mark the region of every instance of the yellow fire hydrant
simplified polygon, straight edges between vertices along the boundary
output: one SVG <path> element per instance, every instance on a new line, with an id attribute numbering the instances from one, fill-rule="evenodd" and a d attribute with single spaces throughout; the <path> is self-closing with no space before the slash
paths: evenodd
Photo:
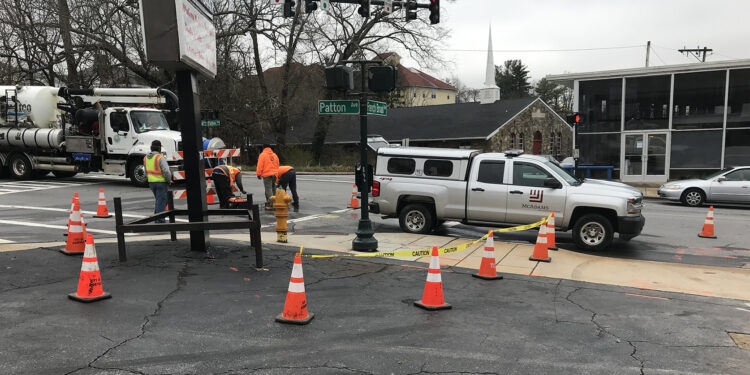
<path id="1" fill-rule="evenodd" d="M 269 198 L 274 202 L 273 207 L 275 210 L 274 216 L 276 217 L 277 223 L 276 221 L 277 242 L 283 243 L 287 243 L 287 233 L 288 229 L 287 222 L 289 204 L 293 198 L 286 194 L 285 190 L 280 188 L 276 190 L 276 195 Z"/>

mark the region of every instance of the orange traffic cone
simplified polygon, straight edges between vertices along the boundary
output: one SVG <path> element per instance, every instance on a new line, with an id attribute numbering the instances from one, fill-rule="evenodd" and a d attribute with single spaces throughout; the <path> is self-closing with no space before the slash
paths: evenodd
<path id="1" fill-rule="evenodd" d="M 550 217 L 547 223 L 547 244 L 548 250 L 554 250 L 554 251 L 558 250 L 556 245 L 555 234 L 555 228 L 554 211 L 550 213 Z"/>
<path id="2" fill-rule="evenodd" d="M 100 218 L 109 218 L 112 216 L 108 212 L 105 195 L 104 196 L 103 188 L 100 188 L 100 190 L 98 199 L 97 214 L 93 217 Z"/>
<path id="3" fill-rule="evenodd" d="M 494 239 L 493 232 L 491 229 L 488 234 L 484 248 L 482 261 L 479 269 L 478 274 L 472 274 L 473 277 L 479 278 L 487 280 L 493 280 L 502 279 L 503 277 L 497 274 L 496 269 L 494 253 Z"/>
<path id="4" fill-rule="evenodd" d="M 358 196 L 357 198 L 358 192 L 356 184 L 353 185 L 353 190 L 351 199 L 348 208 L 360 208 L 360 202 Z"/>
<path id="5" fill-rule="evenodd" d="M 414 305 L 427 310 L 435 310 L 450 309 L 453 307 L 444 301 L 441 276 L 440 271 L 439 259 L 437 247 L 433 247 L 431 257 L 427 278 L 422 299 L 414 302 Z"/>
<path id="6" fill-rule="evenodd" d="M 75 203 L 78 199 L 78 194 L 76 191 L 73 198 L 71 202 L 71 207 L 69 213 L 69 218 L 67 226 L 66 233 L 64 233 L 64 236 L 68 236 L 69 234 L 72 218 Z"/>
<path id="7" fill-rule="evenodd" d="M 69 255 L 78 255 L 83 254 L 85 247 L 85 232 L 83 220 L 80 211 L 80 204 L 76 199 L 74 203 L 74 208 L 71 215 L 70 223 L 70 227 L 65 249 L 59 251 L 64 254 Z"/>
<path id="8" fill-rule="evenodd" d="M 713 206 L 710 206 L 709 211 L 705 220 L 703 228 L 701 232 L 698 236 L 704 238 L 711 238 L 715 239 L 716 238 L 714 231 L 714 215 Z"/>
<path id="9" fill-rule="evenodd" d="M 283 312 L 275 318 L 276 321 L 282 323 L 304 325 L 309 323 L 314 318 L 314 314 L 308 313 L 301 260 L 301 256 L 298 252 L 295 256 L 293 267 Z"/>
<path id="10" fill-rule="evenodd" d="M 546 223 L 543 223 L 540 228 L 534 249 L 531 257 L 529 257 L 529 260 L 546 262 L 550 262 L 551 260 L 548 254 L 547 239 L 546 229 L 547 227 Z"/>
<path id="11" fill-rule="evenodd" d="M 103 291 L 102 281 L 92 234 L 88 234 L 85 245 L 85 252 L 83 257 L 77 292 L 68 294 L 68 298 L 81 302 L 92 302 L 108 298 L 112 298 L 110 294 Z"/>
<path id="12" fill-rule="evenodd" d="M 215 204 L 216 202 L 214 197 L 216 197 L 213 195 L 207 195 L 206 200 L 207 200 L 207 204 Z"/>

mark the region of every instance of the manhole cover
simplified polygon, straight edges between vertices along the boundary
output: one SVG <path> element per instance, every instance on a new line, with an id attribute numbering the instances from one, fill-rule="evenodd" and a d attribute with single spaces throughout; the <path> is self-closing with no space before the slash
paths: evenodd
<path id="1" fill-rule="evenodd" d="M 737 346 L 742 349 L 749 350 L 750 350 L 750 334 L 732 332 L 728 332 L 729 335 Z"/>

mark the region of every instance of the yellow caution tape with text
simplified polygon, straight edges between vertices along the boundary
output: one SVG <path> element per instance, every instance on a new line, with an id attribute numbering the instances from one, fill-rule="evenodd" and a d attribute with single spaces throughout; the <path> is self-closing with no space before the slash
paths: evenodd
<path id="1" fill-rule="evenodd" d="M 311 258 L 355 257 L 414 257 L 431 256 L 433 250 L 431 249 L 407 250 L 388 252 L 363 253 L 359 254 L 343 254 L 325 255 L 301 254 L 301 256 Z M 440 255 L 461 252 L 478 243 L 487 239 L 489 233 L 474 241 L 467 243 L 448 247 L 438 248 L 438 254 Z M 498 233 L 513 232 L 522 231 L 535 228 L 540 226 L 548 221 L 549 217 L 534 223 L 515 227 L 495 229 L 491 232 Z"/>

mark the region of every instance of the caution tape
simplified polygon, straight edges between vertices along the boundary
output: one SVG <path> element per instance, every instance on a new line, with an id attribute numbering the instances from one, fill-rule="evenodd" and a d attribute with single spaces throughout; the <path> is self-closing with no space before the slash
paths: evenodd
<path id="1" fill-rule="evenodd" d="M 312 258 L 356 257 L 414 257 L 431 256 L 433 250 L 431 249 L 406 250 L 387 252 L 383 252 L 356 254 L 341 254 L 327 255 L 299 254 L 303 257 Z M 438 248 L 438 255 L 455 253 L 463 251 L 476 244 L 487 239 L 489 233 L 476 240 L 468 243 L 448 247 Z M 522 231 L 538 227 L 545 223 L 549 220 L 549 216 L 537 222 L 530 224 L 507 228 L 493 229 L 492 233 L 501 233 Z"/>

